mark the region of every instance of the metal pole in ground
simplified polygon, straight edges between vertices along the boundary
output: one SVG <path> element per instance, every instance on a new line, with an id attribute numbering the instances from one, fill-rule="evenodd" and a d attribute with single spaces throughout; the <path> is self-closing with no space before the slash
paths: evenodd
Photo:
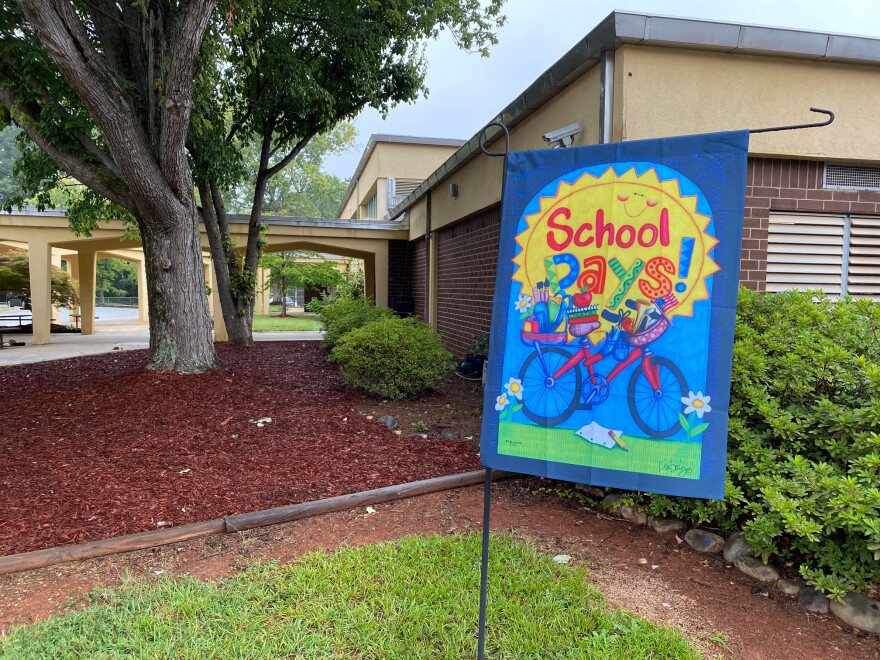
<path id="1" fill-rule="evenodd" d="M 485 654 L 486 620 L 489 545 L 490 533 L 490 517 L 492 468 L 486 468 L 484 491 L 484 502 L 481 571 L 478 639 L 478 660 L 484 660 Z"/>

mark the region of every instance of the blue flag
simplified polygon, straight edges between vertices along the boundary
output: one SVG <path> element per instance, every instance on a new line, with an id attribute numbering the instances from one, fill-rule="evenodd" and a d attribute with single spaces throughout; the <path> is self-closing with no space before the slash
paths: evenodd
<path id="1" fill-rule="evenodd" d="M 730 380 L 738 282 L 749 131 L 740 131 L 564 149 L 515 152 L 507 155 L 499 249 L 480 452 L 484 466 L 596 485 L 693 497 L 723 498 Z"/>

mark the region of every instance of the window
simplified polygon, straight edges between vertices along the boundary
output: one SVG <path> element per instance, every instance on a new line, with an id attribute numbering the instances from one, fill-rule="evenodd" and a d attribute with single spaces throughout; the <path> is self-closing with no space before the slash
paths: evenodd
<path id="1" fill-rule="evenodd" d="M 363 206 L 364 212 L 363 218 L 367 218 L 374 219 L 377 217 L 377 193 L 374 191 L 368 199 Z"/>
<path id="2" fill-rule="evenodd" d="M 778 291 L 793 289 L 821 289 L 827 294 L 834 297 L 846 294 L 880 300 L 880 218 L 844 215 L 834 216 L 812 215 L 772 214 L 769 223 L 767 265 L 767 291 Z"/>

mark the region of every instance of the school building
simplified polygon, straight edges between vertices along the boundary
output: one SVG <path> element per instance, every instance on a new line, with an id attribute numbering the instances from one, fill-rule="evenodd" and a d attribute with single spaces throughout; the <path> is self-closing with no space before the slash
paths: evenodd
<path id="1" fill-rule="evenodd" d="M 875 118 L 880 102 L 880 39 L 614 11 L 493 118 L 509 127 L 511 151 L 553 148 L 544 136 L 568 126 L 571 146 L 748 128 L 752 129 L 823 121 L 826 116 L 810 112 L 811 106 L 834 111 L 834 122 L 822 128 L 754 134 L 750 143 L 740 280 L 745 286 L 770 292 L 791 288 L 821 288 L 831 295 L 849 294 L 880 299 L 880 135 Z M 457 358 L 463 355 L 474 334 L 489 329 L 499 236 L 502 160 L 481 153 L 478 134 L 462 144 L 437 139 L 433 155 L 448 152 L 428 174 L 422 154 L 425 139 L 375 136 L 357 169 L 339 217 L 396 219 L 409 238 L 389 241 L 388 292 L 391 306 L 412 304 L 416 314 L 434 326 Z M 390 144 L 396 149 L 393 172 L 374 156 Z M 496 151 L 504 147 L 494 128 L 487 146 Z M 388 180 L 405 181 L 405 187 L 388 190 Z M 408 148 L 418 165 L 406 168 Z"/>

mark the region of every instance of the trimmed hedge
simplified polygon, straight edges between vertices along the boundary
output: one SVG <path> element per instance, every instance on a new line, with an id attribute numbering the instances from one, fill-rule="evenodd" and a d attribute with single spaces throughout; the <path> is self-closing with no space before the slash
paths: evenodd
<path id="1" fill-rule="evenodd" d="M 452 355 L 443 348 L 440 335 L 429 326 L 416 319 L 391 317 L 377 320 L 351 331 L 340 339 L 332 351 L 330 360 L 340 365 L 345 383 L 349 386 L 383 398 L 398 399 L 416 396 L 435 389 L 439 386 L 444 375 L 453 369 Z"/>
<path id="2" fill-rule="evenodd" d="M 325 326 L 326 331 L 321 347 L 332 349 L 343 336 L 355 329 L 377 320 L 393 317 L 393 312 L 389 309 L 376 307 L 371 299 L 357 298 L 340 298 L 322 306 L 318 313 L 319 318 Z"/>
<path id="3" fill-rule="evenodd" d="M 739 298 L 731 390 L 728 472 L 724 501 L 708 501 L 653 495 L 644 495 L 650 514 L 678 516 L 693 523 L 705 522 L 730 530 L 742 528 L 745 538 L 765 561 L 793 562 L 809 584 L 839 600 L 845 592 L 880 583 L 880 351 L 880 304 L 865 300 L 832 301 L 815 292 L 762 294 L 742 289 Z"/>

